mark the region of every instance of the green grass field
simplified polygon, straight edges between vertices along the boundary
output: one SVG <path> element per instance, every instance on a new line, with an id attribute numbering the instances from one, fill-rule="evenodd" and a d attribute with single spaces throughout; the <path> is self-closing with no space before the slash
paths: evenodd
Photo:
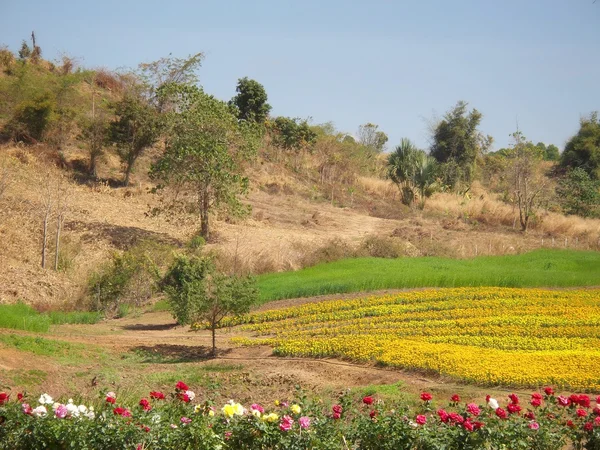
<path id="1" fill-rule="evenodd" d="M 564 287 L 600 285 L 600 252 L 561 250 L 537 250 L 526 254 L 502 256 L 486 256 L 462 260 L 432 257 L 389 259 L 373 258 L 347 259 L 315 266 L 297 271 L 261 275 L 257 278 L 262 302 L 280 299 L 304 297 L 327 294 L 356 292 L 400 288 L 487 286 L 510 287 Z"/>
<path id="2" fill-rule="evenodd" d="M 96 323 L 102 318 L 102 314 L 98 312 L 84 312 L 80 311 L 70 312 L 65 312 L 55 311 L 45 314 L 41 314 L 31 307 L 22 303 L 18 303 L 13 305 L 0 305 L 0 328 L 5 328 L 16 329 L 35 332 L 48 332 L 50 325 L 61 324 L 91 324 Z"/>

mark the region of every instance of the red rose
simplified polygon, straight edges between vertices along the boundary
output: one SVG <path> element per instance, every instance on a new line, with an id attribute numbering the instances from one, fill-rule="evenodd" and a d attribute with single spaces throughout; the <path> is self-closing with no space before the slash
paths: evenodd
<path id="1" fill-rule="evenodd" d="M 598 406 L 596 406 L 593 410 L 594 415 L 599 416 L 600 416 L 600 407 Z"/>
<path id="2" fill-rule="evenodd" d="M 508 396 L 512 403 L 514 404 L 518 404 L 519 402 L 519 397 L 515 394 L 513 393 Z"/>
<path id="3" fill-rule="evenodd" d="M 378 415 L 377 411 L 375 410 L 371 410 L 369 414 L 370 418 L 373 419 Z"/>
<path id="4" fill-rule="evenodd" d="M 513 414 L 516 413 L 518 414 L 522 409 L 519 405 L 514 403 L 511 403 L 507 405 L 507 410 L 508 408 L 509 413 Z"/>
<path id="5" fill-rule="evenodd" d="M 113 409 L 113 414 L 122 416 L 123 417 L 131 417 L 131 412 L 125 408 L 119 407 L 117 407 Z"/>
<path id="6" fill-rule="evenodd" d="M 570 428 L 575 428 L 575 425 L 572 420 L 568 420 L 566 423 L 566 426 Z"/>
<path id="7" fill-rule="evenodd" d="M 460 402 L 460 396 L 458 394 L 454 394 L 453 396 L 452 394 L 451 401 L 456 403 Z"/>
<path id="8" fill-rule="evenodd" d="M 569 396 L 569 399 L 571 403 L 576 405 L 579 404 L 579 395 L 575 394 L 573 394 Z"/>
<path id="9" fill-rule="evenodd" d="M 163 400 L 165 399 L 165 395 L 162 392 L 158 391 L 154 391 L 150 392 L 150 398 L 153 399 L 159 400 Z"/>
<path id="10" fill-rule="evenodd" d="M 472 403 L 471 403 L 467 405 L 467 410 L 470 414 L 474 416 L 478 416 L 480 413 L 480 409 L 476 404 Z"/>
<path id="11" fill-rule="evenodd" d="M 596 402 L 599 403 L 600 403 L 600 397 L 599 395 L 596 399 Z"/>
<path id="12" fill-rule="evenodd" d="M 373 399 L 371 396 L 365 396 L 363 399 L 363 403 L 367 405 L 372 405 L 374 400 Z"/>
<path id="13" fill-rule="evenodd" d="M 490 395 L 486 395 L 486 404 L 489 403 L 491 397 Z"/>
<path id="14" fill-rule="evenodd" d="M 571 400 L 568 398 L 564 396 L 558 396 L 557 399 L 557 403 L 561 406 L 565 407 L 570 405 L 571 404 Z"/>
<path id="15" fill-rule="evenodd" d="M 19 392 L 18 394 L 17 392 L 17 397 L 18 401 L 22 401 L 24 398 L 24 394 Z"/>
<path id="16" fill-rule="evenodd" d="M 549 396 L 554 395 L 554 391 L 552 387 L 545 387 L 544 390 L 545 394 Z"/>
<path id="17" fill-rule="evenodd" d="M 466 420 L 462 425 L 467 431 L 472 432 L 474 429 L 474 424 L 473 424 L 468 420 Z"/>
<path id="18" fill-rule="evenodd" d="M 142 398 L 139 403 L 139 404 L 143 409 L 145 411 L 150 411 L 152 408 L 148 400 L 144 398 Z"/>
<path id="19" fill-rule="evenodd" d="M 341 418 L 341 415 L 343 411 L 343 409 L 341 405 L 334 405 L 332 408 L 333 414 L 333 418 L 335 419 L 337 419 Z"/>
<path id="20" fill-rule="evenodd" d="M 186 403 L 189 403 L 191 400 L 187 393 L 182 393 L 178 395 L 178 398 L 182 401 Z"/>
<path id="21" fill-rule="evenodd" d="M 531 395 L 532 399 L 537 399 L 542 400 L 542 398 L 543 398 L 541 394 L 536 392 L 537 393 L 532 393 Z"/>
<path id="22" fill-rule="evenodd" d="M 587 411 L 586 411 L 582 409 L 577 409 L 576 413 L 578 417 L 586 417 L 588 415 Z"/>
<path id="23" fill-rule="evenodd" d="M 432 395 L 430 393 L 424 392 L 420 395 L 421 400 L 427 402 L 432 400 Z"/>
<path id="24" fill-rule="evenodd" d="M 442 422 L 447 423 L 449 419 L 449 414 L 443 409 L 439 409 L 437 412 L 437 413 L 439 417 Z"/>
<path id="25" fill-rule="evenodd" d="M 111 396 L 107 396 L 106 398 L 106 402 L 111 404 L 115 404 L 116 402 L 116 398 Z"/>
<path id="26" fill-rule="evenodd" d="M 585 423 L 584 427 L 583 427 L 585 431 L 589 432 L 593 431 L 593 424 L 592 422 L 588 422 L 586 423 Z"/>
<path id="27" fill-rule="evenodd" d="M 506 419 L 507 417 L 507 413 L 504 409 L 500 408 L 497 408 L 495 412 L 498 417 L 502 419 Z"/>
<path id="28" fill-rule="evenodd" d="M 415 420 L 417 424 L 422 425 L 426 424 L 427 420 L 426 416 L 424 415 L 417 415 Z"/>
<path id="29" fill-rule="evenodd" d="M 531 402 L 530 402 L 532 406 L 537 407 L 539 407 L 540 406 L 542 402 L 541 399 L 536 398 L 532 398 Z"/>
<path id="30" fill-rule="evenodd" d="M 532 412 L 531 411 L 527 412 L 524 416 L 526 418 L 530 420 L 534 420 L 535 418 L 535 414 Z"/>
<path id="31" fill-rule="evenodd" d="M 587 395 L 583 395 L 583 394 L 578 396 L 578 404 L 583 407 L 587 408 L 590 407 L 590 399 Z"/>
<path id="32" fill-rule="evenodd" d="M 182 381 L 178 381 L 176 385 L 176 389 L 179 390 L 185 391 L 189 390 L 189 388 L 187 384 L 186 384 Z"/>
<path id="33" fill-rule="evenodd" d="M 474 426 L 475 430 L 477 430 L 482 428 L 486 425 L 483 422 L 477 421 L 475 423 L 474 421 Z"/>
<path id="34" fill-rule="evenodd" d="M 8 403 L 10 396 L 11 395 L 5 392 L 0 392 L 0 405 L 2 405 L 6 403 Z"/>
<path id="35" fill-rule="evenodd" d="M 462 424 L 464 421 L 465 420 L 463 416 L 454 412 L 452 413 L 450 413 L 449 416 L 450 421 L 454 422 L 455 423 Z"/>

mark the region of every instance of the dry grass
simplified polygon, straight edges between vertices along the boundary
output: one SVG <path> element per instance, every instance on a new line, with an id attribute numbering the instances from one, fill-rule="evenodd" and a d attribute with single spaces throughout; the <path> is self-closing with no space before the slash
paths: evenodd
<path id="1" fill-rule="evenodd" d="M 357 185 L 363 189 L 368 194 L 380 197 L 385 199 L 398 200 L 398 189 L 390 180 L 386 180 L 379 178 L 360 176 L 357 179 Z"/>

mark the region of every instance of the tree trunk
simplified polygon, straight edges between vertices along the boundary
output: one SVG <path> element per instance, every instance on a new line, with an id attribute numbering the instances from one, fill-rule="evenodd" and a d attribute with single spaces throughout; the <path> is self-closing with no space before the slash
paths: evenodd
<path id="1" fill-rule="evenodd" d="M 43 223 L 43 233 L 42 252 L 42 256 L 41 265 L 44 270 L 46 266 L 46 261 L 47 241 L 48 227 L 49 213 L 49 209 L 46 209 L 46 212 L 44 216 Z"/>
<path id="2" fill-rule="evenodd" d="M 208 242 L 210 230 L 209 225 L 209 218 L 210 200 L 208 190 L 205 190 L 202 194 L 200 207 L 201 229 L 200 233 L 203 238 Z"/>
<path id="3" fill-rule="evenodd" d="M 216 327 L 214 326 L 213 325 L 211 329 L 212 333 L 212 347 L 211 356 L 215 357 L 216 355 Z"/>
<path id="4" fill-rule="evenodd" d="M 97 157 L 98 156 L 93 153 L 91 155 L 90 153 L 89 171 L 89 175 L 93 177 L 93 178 L 97 178 Z"/>
<path id="5" fill-rule="evenodd" d="M 125 171 L 125 174 L 123 182 L 124 187 L 128 187 L 130 182 L 130 176 L 132 169 L 133 163 L 129 163 L 128 161 Z"/>
<path id="6" fill-rule="evenodd" d="M 60 238 L 61 229 L 62 225 L 62 214 L 59 214 L 57 218 L 57 226 L 55 244 L 55 253 L 54 270 L 56 271 L 58 270 L 59 260 Z"/>

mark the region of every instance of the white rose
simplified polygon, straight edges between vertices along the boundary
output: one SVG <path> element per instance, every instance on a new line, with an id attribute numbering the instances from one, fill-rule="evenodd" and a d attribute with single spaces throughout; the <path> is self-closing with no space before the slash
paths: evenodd
<path id="1" fill-rule="evenodd" d="M 499 405 L 496 399 L 492 398 L 490 398 L 488 402 L 488 404 L 491 408 L 495 410 L 499 408 Z"/>
<path id="2" fill-rule="evenodd" d="M 189 390 L 188 389 L 185 393 L 192 402 L 195 398 L 195 393 L 193 391 Z"/>
<path id="3" fill-rule="evenodd" d="M 47 411 L 46 407 L 42 405 L 43 406 L 39 406 L 32 410 L 32 415 L 36 417 L 43 417 L 47 415 Z"/>
<path id="4" fill-rule="evenodd" d="M 47 404 L 49 405 L 54 404 L 54 402 L 53 398 L 46 393 L 45 393 L 41 395 L 38 401 L 39 401 L 39 403 L 43 405 Z"/>

